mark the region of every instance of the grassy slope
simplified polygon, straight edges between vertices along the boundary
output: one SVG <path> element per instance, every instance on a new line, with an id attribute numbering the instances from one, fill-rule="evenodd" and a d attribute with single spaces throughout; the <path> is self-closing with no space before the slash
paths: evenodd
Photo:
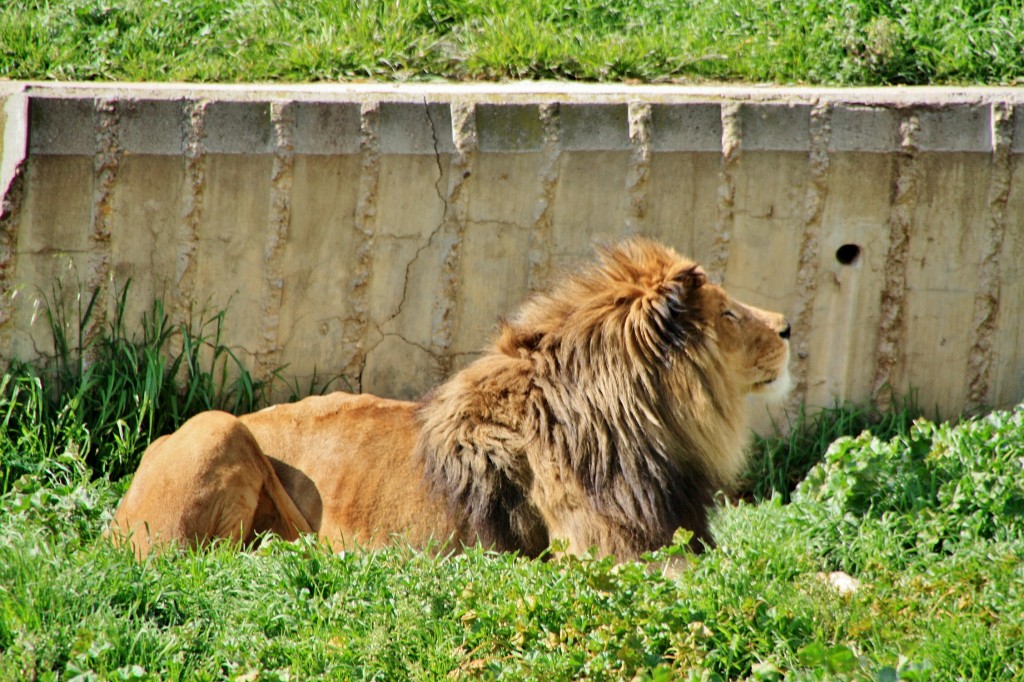
<path id="1" fill-rule="evenodd" d="M 549 0 L 411 0 L 393 3 L 364 0 L 121 0 L 9 0 L 0 6 L 0 76 L 19 79 L 243 81 L 306 81 L 360 78 L 444 78 L 465 79 L 554 78 L 596 80 L 737 79 L 759 81 L 852 84 L 1014 83 L 1024 78 L 1024 53 L 1019 46 L 1024 30 L 1024 6 L 1020 0 L 786 0 L 621 0 L 553 2 Z"/>

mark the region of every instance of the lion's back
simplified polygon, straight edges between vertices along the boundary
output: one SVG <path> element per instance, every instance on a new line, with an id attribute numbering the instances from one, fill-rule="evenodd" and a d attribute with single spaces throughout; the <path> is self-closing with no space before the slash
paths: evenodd
<path id="1" fill-rule="evenodd" d="M 431 538 L 449 535 L 443 507 L 430 497 L 424 478 L 422 461 L 414 450 L 419 430 L 418 403 L 382 398 L 368 394 L 335 393 L 309 397 L 295 403 L 278 405 L 241 417 L 270 459 L 284 486 L 318 534 L 340 546 L 355 544 L 375 546 L 384 544 L 392 533 L 400 533 L 419 543 Z"/>

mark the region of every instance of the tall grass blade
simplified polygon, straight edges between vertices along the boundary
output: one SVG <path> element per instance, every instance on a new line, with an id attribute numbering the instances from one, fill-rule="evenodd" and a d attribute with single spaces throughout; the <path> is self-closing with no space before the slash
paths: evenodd
<path id="1" fill-rule="evenodd" d="M 256 409 L 267 399 L 270 382 L 255 379 L 236 353 L 223 342 L 227 311 L 201 315 L 197 322 L 172 323 L 159 299 L 141 316 L 138 339 L 129 333 L 126 316 L 131 293 L 131 281 L 119 290 L 109 291 L 99 288 L 85 295 L 80 289 L 71 305 L 64 281 L 58 278 L 42 301 L 42 311 L 51 332 L 52 348 L 35 367 L 19 362 L 10 362 L 0 384 L 0 479 L 5 489 L 21 475 L 40 470 L 55 453 L 70 449 L 79 453 L 93 471 L 116 479 L 133 471 L 145 446 L 158 436 L 171 431 L 197 412 L 215 408 L 242 413 Z M 100 326 L 97 315 L 108 296 L 112 298 L 112 316 Z"/>

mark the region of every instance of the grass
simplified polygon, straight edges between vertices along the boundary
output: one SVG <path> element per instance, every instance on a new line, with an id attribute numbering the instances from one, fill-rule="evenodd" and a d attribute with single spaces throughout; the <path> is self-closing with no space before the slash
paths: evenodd
<path id="1" fill-rule="evenodd" d="M 862 406 L 849 403 L 839 404 L 808 414 L 802 404 L 793 420 L 783 429 L 776 428 L 776 434 L 771 436 L 755 436 L 751 449 L 749 466 L 739 485 L 739 494 L 760 502 L 778 494 L 785 502 L 789 502 L 791 493 L 812 467 L 819 463 L 829 446 L 838 439 L 858 435 L 867 430 L 880 439 L 905 438 L 910 434 L 914 420 L 922 415 L 912 395 L 901 399 L 894 396 L 892 403 L 895 407 L 888 411 L 882 411 L 872 406 Z"/>
<path id="2" fill-rule="evenodd" d="M 968 537 L 940 548 L 911 539 L 904 526 L 913 522 L 909 514 L 884 512 L 850 525 L 848 511 L 815 501 L 816 486 L 792 506 L 776 502 L 723 509 L 717 528 L 721 548 L 701 557 L 675 582 L 640 567 L 586 558 L 538 562 L 473 550 L 461 557 L 437 558 L 403 549 L 333 555 L 310 543 L 269 542 L 250 555 L 226 549 L 158 558 L 142 565 L 96 538 L 105 510 L 116 498 L 108 483 L 82 477 L 8 494 L 0 511 L 0 674 L 2 678 L 90 675 L 100 679 L 309 679 L 437 679 L 447 676 L 516 679 L 676 679 L 778 679 L 783 675 L 793 679 L 1015 679 L 1021 674 L 1024 585 L 1022 522 L 1003 508 L 988 520 L 1001 528 L 991 537 Z M 860 592 L 844 598 L 828 588 L 818 574 L 845 567 L 863 583 Z M 963 516 L 934 502 L 922 502 L 936 528 L 948 521 L 963 527 Z M 976 427 L 1021 437 L 1021 412 Z M 842 555 L 829 552 L 835 532 L 843 535 Z M 965 434 L 953 428 L 942 437 L 954 441 Z M 846 460 L 849 450 L 835 450 L 834 461 Z"/>
<path id="3" fill-rule="evenodd" d="M 722 506 L 715 522 L 719 548 L 690 560 L 690 569 L 671 580 L 640 564 L 617 565 L 591 557 L 553 557 L 541 562 L 474 549 L 460 556 L 438 556 L 405 548 L 334 555 L 310 541 L 289 543 L 267 538 L 253 552 L 239 553 L 229 546 L 152 558 L 142 564 L 98 537 L 127 481 L 117 473 L 134 465 L 143 436 L 126 448 L 117 429 L 100 427 L 121 422 L 143 434 L 163 429 L 141 413 L 140 404 L 180 405 L 171 423 L 188 415 L 185 407 L 236 401 L 235 383 L 214 381 L 221 371 L 181 372 L 191 358 L 160 365 L 148 359 L 167 348 L 163 332 L 128 339 L 118 314 L 85 346 L 74 331 L 102 303 L 90 296 L 49 319 L 70 334 L 44 367 L 14 363 L 4 375 L 0 397 L 0 451 L 6 482 L 0 500 L 0 679 L 152 680 L 433 679 L 843 679 L 872 680 L 1018 679 L 1024 672 L 1024 460 L 1024 409 L 996 412 L 952 425 L 843 407 L 796 421 L 789 438 L 762 441 L 762 452 L 781 472 L 801 446 L 809 448 L 797 469 L 776 479 L 791 495 Z M 212 327 L 151 326 L 185 336 L 217 357 L 220 314 Z M 162 389 L 149 400 L 122 400 L 119 393 L 138 389 L 134 376 L 164 370 Z M 841 595 L 821 575 L 844 570 L 862 583 L 857 593 Z M 831 438 L 877 416 L 885 418 L 875 432 Z M 687 551 L 684 538 L 652 559 Z M 145 319 L 162 319 L 157 303 Z"/>
<path id="4" fill-rule="evenodd" d="M 116 479 L 135 470 L 144 447 L 159 435 L 171 432 L 190 416 L 207 409 L 224 409 L 238 413 L 252 411 L 264 401 L 268 384 L 255 380 L 222 340 L 225 311 L 201 315 L 195 321 L 172 323 L 160 301 L 155 302 L 141 320 L 141 339 L 129 336 L 124 318 L 131 282 L 120 292 L 82 294 L 65 291 L 63 280 L 58 280 L 40 306 L 51 333 L 52 349 L 35 367 L 14 360 L 0 381 L 0 493 L 22 474 L 38 472 L 68 447 L 82 457 L 83 463 L 98 473 Z M 105 325 L 99 321 L 101 308 L 114 310 Z"/>
<path id="5" fill-rule="evenodd" d="M 0 9 L 0 76 L 14 79 L 243 82 L 260 81 L 330 81 L 369 78 L 398 79 L 557 79 L 603 81 L 633 79 L 644 82 L 721 80 L 850 85 L 909 84 L 1013 84 L 1024 80 L 1024 53 L 1019 46 L 1024 30 L 1024 4 L 1019 0 L 789 0 L 780 3 L 767 0 L 574 0 L 556 3 L 549 0 L 412 0 L 400 2 L 357 0 L 7 0 Z"/>

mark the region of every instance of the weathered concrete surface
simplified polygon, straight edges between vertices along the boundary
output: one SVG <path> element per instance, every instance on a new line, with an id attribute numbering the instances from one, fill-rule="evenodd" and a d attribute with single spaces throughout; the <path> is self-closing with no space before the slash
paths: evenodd
<path id="1" fill-rule="evenodd" d="M 642 231 L 695 256 L 741 300 L 784 311 L 794 322 L 795 403 L 880 399 L 915 388 L 922 407 L 947 415 L 1024 400 L 1024 116 L 1020 89 L 904 89 L 822 90 L 794 88 L 573 86 L 553 84 L 397 86 L 149 86 L 0 83 L 0 189 L 5 190 L 0 230 L 0 354 L 28 358 L 49 347 L 49 331 L 32 321 L 36 301 L 62 276 L 68 294 L 132 282 L 130 322 L 158 297 L 176 322 L 228 307 L 226 342 L 261 376 L 281 366 L 300 383 L 341 374 L 351 388 L 404 398 L 418 395 L 472 358 L 499 318 L 568 265 L 588 255 L 593 241 Z"/>

